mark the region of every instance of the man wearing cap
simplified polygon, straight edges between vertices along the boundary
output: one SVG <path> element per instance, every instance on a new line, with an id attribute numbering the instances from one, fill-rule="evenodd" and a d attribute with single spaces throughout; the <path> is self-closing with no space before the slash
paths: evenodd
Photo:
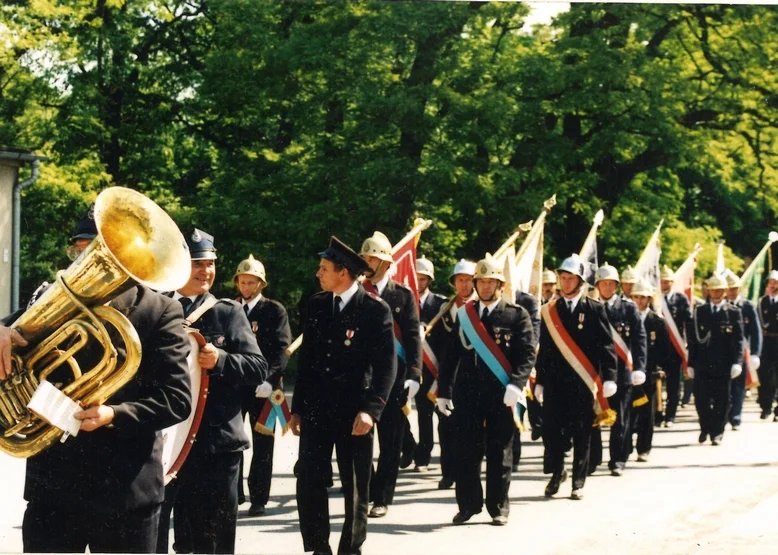
<path id="1" fill-rule="evenodd" d="M 435 407 L 434 392 L 432 398 L 429 393 L 434 384 L 437 389 L 439 358 L 442 353 L 440 342 L 435 342 L 432 337 L 422 338 L 424 351 L 421 387 L 415 398 L 418 416 L 419 434 L 419 442 L 416 446 L 409 427 L 406 428 L 406 443 L 403 447 L 403 455 L 410 451 L 413 455 L 416 472 L 425 472 L 430 462 L 432 449 L 434 444 L 433 423 L 433 415 Z M 446 303 L 446 298 L 442 295 L 434 293 L 429 289 L 430 285 L 434 280 L 434 266 L 432 262 L 423 257 L 416 260 L 416 269 L 419 287 L 419 296 L 420 318 L 422 329 L 437 315 Z"/>
<path id="2" fill-rule="evenodd" d="M 209 292 L 215 280 L 217 256 L 213 236 L 198 229 L 186 236 L 192 260 L 190 280 L 171 296 L 183 306 L 186 325 L 199 331 L 207 343 L 199 352 L 198 363 L 209 375 L 209 391 L 196 440 L 176 479 L 167 486 L 157 550 L 167 553 L 170 507 L 175 507 L 176 550 L 180 552 L 191 550 L 197 553 L 234 553 L 238 506 L 237 499 L 240 461 L 244 450 L 251 446 L 244 430 L 241 409 L 242 394 L 245 388 L 261 384 L 267 378 L 267 361 L 261 352 L 244 312 L 239 304 L 229 299 L 218 300 Z"/>
<path id="3" fill-rule="evenodd" d="M 389 305 L 394 321 L 397 360 L 397 374 L 395 383 L 378 427 L 379 454 L 376 471 L 371 482 L 370 495 L 373 505 L 368 516 L 378 518 L 387 515 L 388 506 L 392 504 L 400 465 L 403 440 L 409 423 L 403 409 L 407 400 L 414 397 L 420 388 L 422 360 L 422 349 L 418 308 L 412 291 L 407 287 L 390 279 L 389 270 L 393 262 L 391 243 L 383 233 L 377 232 L 363 242 L 360 255 L 369 266 L 366 272 L 368 279 L 363 283 L 365 290 L 380 297 Z M 412 462 L 412 456 L 405 460 L 406 466 Z"/>
<path id="4" fill-rule="evenodd" d="M 535 395 L 543 405 L 544 473 L 552 475 L 544 494 L 549 497 L 556 494 L 567 475 L 564 465 L 564 454 L 571 440 L 574 446 L 572 499 L 582 499 L 584 486 L 589 467 L 592 426 L 596 425 L 613 424 L 616 415 L 608 405 L 607 398 L 617 393 L 617 362 L 610 327 L 603 304 L 583 294 L 584 268 L 580 257 L 574 254 L 563 261 L 558 270 L 562 296 L 543 306 L 538 360 L 536 364 L 537 376 Z"/>
<path id="5" fill-rule="evenodd" d="M 438 352 L 443 353 L 446 346 L 454 335 L 454 329 L 457 319 L 457 310 L 470 300 L 477 300 L 473 282 L 475 273 L 476 263 L 465 259 L 460 259 L 455 265 L 449 276 L 449 283 L 454 290 L 454 295 L 442 309 L 438 325 L 434 326 L 428 335 L 428 341 L 438 347 Z M 437 487 L 443 490 L 451 488 L 455 481 L 455 465 L 454 442 L 457 432 L 450 418 L 441 418 L 442 412 L 436 407 L 439 418 L 438 425 L 438 433 L 440 450 L 441 478 Z"/>
<path id="6" fill-rule="evenodd" d="M 633 391 L 632 426 L 629 432 L 629 451 L 632 452 L 632 430 L 638 434 L 635 446 L 637 450 L 637 461 L 642 462 L 648 462 L 652 445 L 657 405 L 657 384 L 661 394 L 661 381 L 658 385 L 656 380 L 661 380 L 664 376 L 664 368 L 671 348 L 666 324 L 663 318 L 652 309 L 653 288 L 644 280 L 638 280 L 631 289 L 632 298 L 638 309 L 646 334 L 647 349 L 646 366 L 645 372 L 649 379 L 643 387 L 637 386 Z"/>
<path id="7" fill-rule="evenodd" d="M 248 485 L 251 505 L 248 511 L 248 517 L 264 515 L 270 492 L 273 463 L 275 425 L 267 426 L 260 419 L 268 399 L 275 390 L 283 390 L 282 375 L 290 357 L 285 352 L 291 341 L 291 334 L 287 312 L 282 304 L 263 295 L 263 291 L 267 285 L 265 266 L 250 254 L 248 258 L 240 262 L 232 281 L 241 293 L 238 301 L 247 317 L 259 347 L 268 362 L 268 377 L 259 387 L 247 386 L 244 391 L 242 408 L 244 419 L 247 412 L 252 429 L 252 444 L 253 448 L 248 479 Z M 244 500 L 242 462 L 241 458 L 238 487 L 239 504 Z"/>
<path id="8" fill-rule="evenodd" d="M 719 445 L 722 440 L 729 410 L 731 381 L 737 378 L 742 373 L 743 355 L 743 321 L 741 312 L 738 308 L 726 302 L 727 281 L 721 276 L 715 275 L 709 278 L 710 302 L 695 309 L 688 336 L 689 344 L 689 361 L 687 371 L 695 381 L 694 392 L 695 402 L 700 424 L 699 442 L 704 443 L 709 436 L 713 445 Z"/>
<path id="9" fill-rule="evenodd" d="M 742 421 L 742 412 L 747 382 L 747 376 L 749 372 L 756 373 L 761 363 L 760 359 L 762 344 L 762 332 L 755 306 L 751 301 L 740 296 L 741 280 L 735 273 L 728 269 L 725 273 L 725 278 L 727 282 L 727 301 L 741 310 L 743 321 L 744 371 L 731 382 L 731 407 L 729 417 L 729 422 L 733 430 L 738 430 Z"/>
<path id="10" fill-rule="evenodd" d="M 671 336 L 672 349 L 667 365 L 666 372 L 667 396 L 663 418 L 665 427 L 673 427 L 680 398 L 681 383 L 683 375 L 683 356 L 682 351 L 688 339 L 687 325 L 691 325 L 692 314 L 689 301 L 685 295 L 672 291 L 672 286 L 675 280 L 674 272 L 665 264 L 660 273 L 660 282 L 662 293 L 672 316 L 674 326 L 678 333 L 674 342 Z M 687 381 L 684 387 L 693 392 L 693 382 Z M 671 334 L 675 332 L 668 330 Z"/>
<path id="11" fill-rule="evenodd" d="M 541 304 L 547 304 L 556 294 L 556 290 L 557 278 L 556 273 L 548 269 L 545 269 L 542 274 L 541 297 Z"/>
<path id="12" fill-rule="evenodd" d="M 636 304 L 617 294 L 619 283 L 619 274 L 615 267 L 606 263 L 595 271 L 595 286 L 604 305 L 614 342 L 618 362 L 617 393 L 608 398 L 609 405 L 617 414 L 616 422 L 610 427 L 609 450 L 610 458 L 608 466 L 613 476 L 619 476 L 623 474 L 631 445 L 630 422 L 633 386 L 642 386 L 646 380 L 645 366 L 646 360 L 646 334 Z M 592 431 L 592 450 L 589 468 L 591 472 L 602 460 L 602 445 L 601 432 L 598 428 Z"/>
<path id="13" fill-rule="evenodd" d="M 510 505 L 508 496 L 511 478 L 512 444 L 517 423 L 517 404 L 523 404 L 523 392 L 536 358 L 534 336 L 530 317 L 526 309 L 504 300 L 501 294 L 505 280 L 502 261 L 488 255 L 477 264 L 474 281 L 479 301 L 470 301 L 458 310 L 457 321 L 441 366 L 438 406 L 443 415 L 449 415 L 457 432 L 455 441 L 456 473 L 456 497 L 459 511 L 453 518 L 453 524 L 463 524 L 482 510 L 484 502 L 494 525 L 507 525 Z M 481 486 L 481 462 L 486 457 L 486 497 Z"/>
<path id="14" fill-rule="evenodd" d="M 189 347 L 183 327 L 181 305 L 138 283 L 112 300 L 110 306 L 125 316 L 138 334 L 142 353 L 140 364 L 134 376 L 102 404 L 88 407 L 73 416 L 82 422 L 78 436 L 54 444 L 40 453 L 27 459 L 24 495 L 27 504 L 22 525 L 23 551 L 28 552 L 103 552 L 152 552 L 157 543 L 157 527 L 164 491 L 162 480 L 162 439 L 160 430 L 185 420 L 190 412 L 192 399 L 186 359 Z M 6 379 L 11 369 L 2 364 L 11 359 L 11 345 L 27 346 L 27 342 L 16 329 L 6 328 L 25 312 L 20 310 L 0 321 L 0 379 Z M 78 223 L 71 243 L 81 253 L 98 234 L 92 207 Z M 75 356 L 82 372 L 95 367 L 94 353 L 82 351 Z M 124 362 L 126 349 L 111 327 L 106 328 L 115 341 L 120 364 Z"/>
<path id="15" fill-rule="evenodd" d="M 628 300 L 632 300 L 632 289 L 639 279 L 637 273 L 631 265 L 628 265 L 621 275 L 621 280 L 620 280 L 622 291 L 622 298 Z"/>
<path id="16" fill-rule="evenodd" d="M 773 409 L 773 404 L 776 394 L 776 385 L 778 381 L 778 270 L 773 270 L 768 274 L 767 283 L 767 293 L 760 299 L 758 305 L 759 317 L 763 332 L 763 344 L 761 362 L 758 372 L 759 380 L 758 399 L 761 410 L 761 419 L 768 419 Z M 778 421 L 778 406 L 775 406 L 774 421 Z"/>
<path id="17" fill-rule="evenodd" d="M 327 489 L 332 476 L 331 458 L 334 445 L 343 482 L 345 517 L 338 553 L 344 555 L 358 555 L 366 538 L 369 488 L 371 476 L 374 425 L 381 418 L 394 384 L 397 371 L 391 310 L 378 296 L 367 294 L 356 278 L 370 267 L 354 251 L 333 236 L 328 247 L 322 254 L 317 275 L 323 291 L 310 297 L 304 324 L 304 340 L 301 348 L 289 427 L 300 439 L 297 473 L 297 499 L 301 532 L 305 550 L 324 555 L 332 553 L 329 543 L 329 514 Z"/>

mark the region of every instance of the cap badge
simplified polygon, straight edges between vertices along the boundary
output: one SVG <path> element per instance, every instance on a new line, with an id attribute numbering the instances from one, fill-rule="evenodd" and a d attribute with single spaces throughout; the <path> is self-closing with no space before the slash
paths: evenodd
<path id="1" fill-rule="evenodd" d="M 197 243 L 201 242 L 203 238 L 202 237 L 198 230 L 196 230 L 191 234 L 191 239 L 193 243 Z"/>

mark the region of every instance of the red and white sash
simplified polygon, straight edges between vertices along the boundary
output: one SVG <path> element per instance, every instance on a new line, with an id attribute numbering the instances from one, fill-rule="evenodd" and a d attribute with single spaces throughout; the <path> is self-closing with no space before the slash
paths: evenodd
<path id="1" fill-rule="evenodd" d="M 572 338 L 561 321 L 557 307 L 557 298 L 541 307 L 541 314 L 554 343 L 567 362 L 592 393 L 595 416 L 594 426 L 609 426 L 616 422 L 616 413 L 610 407 L 607 400 L 603 395 L 601 378 L 591 362 Z"/>
<path id="2" fill-rule="evenodd" d="M 662 295 L 662 313 L 667 324 L 670 339 L 672 344 L 682 361 L 682 365 L 684 377 L 688 379 L 689 378 L 687 370 L 688 364 L 688 354 L 682 337 L 674 321 L 673 317 L 666 300 L 666 296 Z"/>
<path id="3" fill-rule="evenodd" d="M 629 348 L 616 329 L 609 323 L 610 330 L 612 335 L 617 356 L 622 360 L 630 372 L 633 370 L 633 359 Z"/>

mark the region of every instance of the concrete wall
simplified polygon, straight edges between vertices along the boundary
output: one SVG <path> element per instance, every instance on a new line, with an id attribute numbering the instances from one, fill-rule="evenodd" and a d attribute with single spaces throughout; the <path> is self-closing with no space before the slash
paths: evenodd
<path id="1" fill-rule="evenodd" d="M 12 254 L 13 188 L 16 181 L 19 165 L 9 161 L 0 160 L 0 318 L 11 313 L 11 296 Z"/>

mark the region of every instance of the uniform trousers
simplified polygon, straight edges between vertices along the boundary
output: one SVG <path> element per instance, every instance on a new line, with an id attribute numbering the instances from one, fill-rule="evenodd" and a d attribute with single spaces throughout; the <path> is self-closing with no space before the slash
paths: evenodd
<path id="1" fill-rule="evenodd" d="M 533 399 L 527 399 L 527 409 L 528 419 L 532 432 L 532 439 L 542 437 L 542 407 L 538 401 Z"/>
<path id="2" fill-rule="evenodd" d="M 666 377 L 667 398 L 665 403 L 664 422 L 674 422 L 676 415 L 679 403 L 682 375 L 683 375 L 681 359 L 676 356 L 674 350 L 669 357 L 667 366 L 665 367 Z"/>
<path id="3" fill-rule="evenodd" d="M 635 445 L 638 454 L 647 454 L 651 451 L 653 438 L 655 417 L 656 413 L 656 389 L 654 380 L 647 380 L 643 386 L 643 390 L 646 395 L 648 402 L 638 407 L 632 407 L 631 412 L 631 430 L 629 442 L 629 453 L 632 452 L 631 432 L 638 434 Z"/>
<path id="4" fill-rule="evenodd" d="M 435 405 L 428 399 L 424 386 L 422 386 L 422 390 L 416 395 L 415 399 L 418 416 L 419 434 L 419 441 L 414 452 L 414 461 L 417 466 L 428 466 L 430 462 L 432 449 L 434 444 L 433 423 L 433 416 Z M 427 392 L 430 389 L 426 388 Z"/>
<path id="5" fill-rule="evenodd" d="M 454 421 L 449 417 L 442 415 L 436 408 L 435 411 L 438 416 L 438 435 L 440 450 L 440 462 L 442 479 L 446 481 L 455 481 L 455 468 L 456 458 L 454 441 L 455 441 L 457 431 L 454 426 Z"/>
<path id="6" fill-rule="evenodd" d="M 85 552 L 88 546 L 91 553 L 99 552 L 110 553 L 152 553 L 156 545 L 159 521 L 160 505 L 156 504 L 131 510 L 113 513 L 68 505 L 55 505 L 39 501 L 30 501 L 25 511 L 22 528 L 23 536 L 23 549 L 25 553 L 58 552 Z"/>
<path id="7" fill-rule="evenodd" d="M 274 445 L 275 439 L 274 435 L 268 435 L 260 433 L 254 430 L 254 425 L 257 421 L 266 401 L 254 403 L 249 413 L 249 421 L 252 427 L 252 453 L 248 479 L 248 489 L 251 503 L 266 506 L 269 500 L 272 477 Z M 245 501 L 245 497 L 243 485 L 243 460 L 241 457 L 238 486 L 238 496 L 239 502 Z"/>
<path id="8" fill-rule="evenodd" d="M 745 397 L 746 385 L 746 380 L 748 371 L 747 366 L 748 362 L 746 360 L 742 373 L 736 378 L 731 380 L 730 410 L 728 420 L 733 426 L 741 424 L 742 418 L 742 411 Z"/>
<path id="9" fill-rule="evenodd" d="M 721 375 L 712 375 L 699 373 L 695 375 L 695 406 L 699 417 L 700 429 L 712 437 L 723 435 L 728 416 L 730 395 L 730 386 L 731 380 L 728 372 Z"/>
<path id="10" fill-rule="evenodd" d="M 370 501 L 377 505 L 392 505 L 399 469 L 403 440 L 409 424 L 407 418 L 402 409 L 402 405 L 399 396 L 393 394 L 387 402 L 377 426 L 379 448 L 380 450 L 376 470 L 371 480 L 370 495 Z"/>
<path id="11" fill-rule="evenodd" d="M 175 547 L 176 553 L 234 553 L 238 508 L 237 495 L 239 464 L 243 454 L 239 452 L 209 454 L 192 452 L 174 480 L 166 487 L 164 504 L 160 521 L 160 530 L 157 553 L 168 553 L 170 510 L 174 509 Z"/>
<path id="12" fill-rule="evenodd" d="M 765 335 L 762 351 L 761 364 L 757 372 L 760 383 L 758 393 L 758 400 L 763 413 L 770 414 L 776 394 L 776 384 L 778 381 L 778 337 L 769 336 Z M 775 408 L 775 414 L 778 415 L 778 404 Z"/>
<path id="13" fill-rule="evenodd" d="M 457 405 L 451 416 L 456 434 L 454 441 L 456 462 L 455 478 L 456 484 L 456 499 L 460 511 L 468 510 L 476 513 L 480 512 L 484 504 L 484 494 L 481 481 L 481 463 L 485 455 L 486 461 L 486 495 L 485 502 L 487 510 L 492 517 L 508 515 L 510 510 L 509 493 L 512 465 L 512 448 L 515 426 L 511 409 L 496 401 L 493 406 L 485 407 Z"/>
<path id="14" fill-rule="evenodd" d="M 579 404 L 568 403 L 568 399 L 562 398 L 557 399 L 547 394 L 543 407 L 544 474 L 561 474 L 564 469 L 564 454 L 569 448 L 571 441 L 573 445 L 573 489 L 583 489 L 589 470 L 590 462 L 592 426 L 595 416 L 592 408 Z"/>
<path id="15" fill-rule="evenodd" d="M 331 460 L 333 447 L 335 448 L 344 492 L 345 516 L 338 551 L 338 555 L 359 555 L 367 533 L 368 498 L 370 486 L 373 449 L 373 430 L 362 436 L 351 435 L 353 419 L 349 418 L 330 420 L 317 414 L 317 418 L 302 418 L 298 461 L 296 465 L 297 481 L 296 494 L 301 532 L 305 551 L 331 553 L 329 542 L 330 529 L 327 487 L 331 484 L 332 471 Z"/>

